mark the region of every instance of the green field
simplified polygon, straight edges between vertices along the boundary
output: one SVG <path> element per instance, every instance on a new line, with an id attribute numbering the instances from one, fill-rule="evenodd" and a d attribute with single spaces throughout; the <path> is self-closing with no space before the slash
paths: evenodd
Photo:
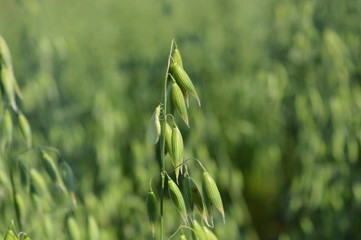
<path id="1" fill-rule="evenodd" d="M 0 0 L 0 33 L 10 50 L 14 75 L 19 87 L 9 92 L 2 72 L 0 94 L 0 236 L 2 240 L 13 219 L 16 232 L 25 232 L 33 240 L 55 239 L 62 240 L 152 239 L 152 229 L 148 221 L 145 203 L 151 177 L 154 192 L 158 200 L 161 193 L 161 150 L 147 141 L 147 129 L 154 110 L 162 101 L 163 87 L 171 41 L 175 40 L 182 55 L 184 67 L 194 84 L 203 105 L 199 107 L 195 98 L 190 97 L 188 113 L 190 129 L 177 114 L 176 120 L 184 140 L 184 158 L 194 157 L 200 160 L 214 179 L 222 196 L 226 219 L 224 224 L 220 213 L 215 212 L 213 233 L 221 240 L 361 239 L 360 225 L 361 207 L 361 0 L 243 0 L 147 0 Z M 168 239 L 183 222 L 166 189 L 164 201 L 164 239 Z M 202 172 L 196 161 L 188 161 L 187 165 L 197 185 L 201 186 Z M 155 226 L 155 239 L 160 239 L 160 224 L 158 220 Z M 191 230 L 183 228 L 187 239 L 192 239 Z M 52 175 L 48 160 L 55 166 L 56 172 Z M 173 168 L 169 160 L 165 166 L 169 173 Z M 2 60 L 0 68 L 5 70 L 6 61 Z M 75 181 L 69 181 L 70 168 Z M 180 239 L 180 233 L 171 238 Z"/>

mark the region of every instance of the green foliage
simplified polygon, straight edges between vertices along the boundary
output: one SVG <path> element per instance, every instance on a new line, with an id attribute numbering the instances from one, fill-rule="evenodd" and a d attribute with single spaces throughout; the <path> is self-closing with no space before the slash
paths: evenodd
<path id="1" fill-rule="evenodd" d="M 30 124 L 25 115 L 21 111 L 19 107 L 19 103 L 22 98 L 22 94 L 15 78 L 14 68 L 11 59 L 11 53 L 5 40 L 0 35 L 0 69 L 1 73 L 0 80 L 0 89 L 2 93 L 0 101 L 3 103 L 0 107 L 3 114 L 0 119 L 3 131 L 0 137 L 1 148 L 0 157 L 0 168 L 2 192 L 1 197 L 2 208 L 1 219 L 12 223 L 5 234 L 4 240 L 30 239 L 24 232 L 16 233 L 13 220 L 15 220 L 20 229 L 30 229 L 46 225 L 48 220 L 42 216 L 64 209 L 56 215 L 59 221 L 72 212 L 73 208 L 69 200 L 72 199 L 75 203 L 74 186 L 71 190 L 68 186 L 69 176 L 72 171 L 69 165 L 66 166 L 66 175 L 64 182 L 56 179 L 57 169 L 57 165 L 50 155 L 45 153 L 45 148 L 60 157 L 59 153 L 56 149 L 46 146 L 32 146 L 32 132 Z M 42 236 L 41 231 L 33 232 L 33 236 L 38 237 Z M 47 161 L 40 161 L 41 152 Z M 45 178 L 45 171 L 48 172 L 50 179 Z M 65 190 L 64 183 L 68 187 L 68 191 Z M 71 184 L 73 184 L 73 180 L 71 175 Z"/>
<path id="2" fill-rule="evenodd" d="M 214 232 L 219 239 L 250 239 L 269 238 L 292 239 L 360 239 L 358 222 L 361 203 L 360 153 L 361 133 L 361 52 L 360 33 L 361 11 L 359 1 L 264 0 L 248 1 L 227 0 L 141 1 L 124 0 L 74 1 L 71 5 L 60 1 L 33 0 L 19 1 L 3 0 L 0 9 L 0 32 L 10 49 L 11 57 L 6 56 L 4 62 L 13 64 L 12 88 L 0 90 L 0 236 L 4 237 L 10 220 L 23 219 L 21 229 L 34 239 L 69 239 L 69 227 L 78 226 L 80 237 L 94 239 L 151 239 L 151 233 L 144 205 L 149 180 L 160 167 L 153 163 L 161 154 L 147 143 L 145 132 L 154 107 L 159 102 L 169 43 L 173 36 L 181 48 L 184 67 L 195 85 L 202 103 L 202 109 L 194 107 L 188 113 L 192 131 L 178 120 L 184 143 L 185 157 L 196 156 L 206 162 L 207 170 L 214 178 L 221 193 L 227 219 L 226 224 L 218 224 Z M 50 145 L 61 150 L 61 158 L 53 151 L 46 149 L 61 174 L 60 162 L 67 161 L 74 173 L 74 189 L 79 202 L 76 210 L 60 176 L 55 183 L 43 163 L 41 150 L 27 152 L 14 160 L 2 151 L 9 148 L 9 154 L 14 157 L 27 149 L 30 144 L 20 129 L 18 112 L 13 109 L 21 109 L 31 128 L 31 146 Z M 165 231 L 168 236 L 177 229 L 179 216 L 169 201 L 164 201 L 168 216 Z M 30 182 L 32 169 L 44 179 L 46 187 L 44 199 L 30 193 L 36 190 Z M 13 196 L 8 163 L 14 163 L 14 185 L 19 191 Z M 200 187 L 201 172 L 192 171 L 196 184 Z M 14 199 L 23 199 L 16 201 L 19 209 L 24 208 L 26 212 L 16 212 Z M 195 105 L 196 100 L 190 96 L 189 103 Z M 95 234 L 90 225 L 98 226 Z M 18 93 L 14 78 L 21 88 Z M 160 185 L 154 177 L 153 186 Z"/>

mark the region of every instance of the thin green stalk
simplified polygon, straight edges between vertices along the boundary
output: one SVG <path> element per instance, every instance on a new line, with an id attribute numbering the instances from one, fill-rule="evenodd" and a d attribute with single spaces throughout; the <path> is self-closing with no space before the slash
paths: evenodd
<path id="1" fill-rule="evenodd" d="M 195 233 L 194 229 L 191 229 L 193 228 L 187 226 L 181 225 L 168 239 L 169 240 L 173 238 L 180 230 L 183 235 L 184 233 L 184 229 L 187 229 Z"/>
<path id="2" fill-rule="evenodd" d="M 160 203 L 160 239 L 163 240 L 163 227 L 164 223 L 163 214 L 163 200 L 164 192 L 165 180 L 165 176 L 163 172 L 161 174 L 161 186 Z"/>
<path id="3" fill-rule="evenodd" d="M 163 97 L 164 95 L 163 106 L 163 114 L 162 131 L 162 135 L 160 147 L 161 153 L 161 183 L 160 204 L 160 239 L 162 240 L 164 239 L 163 234 L 164 236 L 164 217 L 163 200 L 164 196 L 165 180 L 165 173 L 164 175 L 165 167 L 165 133 L 166 129 L 167 113 L 167 80 L 169 71 L 171 54 L 172 54 L 173 50 L 174 43 L 174 39 L 172 39 L 170 52 L 169 54 L 167 68 L 165 76 L 164 85 L 164 92 Z"/>

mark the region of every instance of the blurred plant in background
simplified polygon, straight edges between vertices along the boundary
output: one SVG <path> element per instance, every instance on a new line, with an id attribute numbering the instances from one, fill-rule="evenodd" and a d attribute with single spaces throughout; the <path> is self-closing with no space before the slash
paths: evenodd
<path id="1" fill-rule="evenodd" d="M 168 44 L 173 36 L 182 47 L 182 55 L 191 67 L 188 73 L 196 83 L 202 103 L 202 110 L 194 108 L 191 116 L 192 132 L 184 131 L 185 155 L 197 157 L 207 162 L 207 169 L 217 182 L 226 208 L 227 224 L 217 224 L 216 234 L 221 239 L 355 239 L 361 238 L 357 223 L 361 207 L 360 149 L 361 133 L 361 48 L 360 37 L 361 7 L 358 0 L 345 1 L 275 0 L 238 1 L 234 0 L 163 1 L 101 0 L 92 2 L 83 0 L 73 2 L 37 0 L 18 1 L 2 0 L 0 10 L 0 32 L 11 49 L 15 75 L 23 94 L 23 100 L 20 106 L 31 125 L 33 144 L 45 143 L 61 150 L 62 159 L 66 159 L 74 172 L 78 207 L 70 217 L 54 212 L 44 216 L 52 221 L 42 220 L 35 208 L 31 221 L 53 222 L 52 233 L 59 239 L 76 239 L 92 236 L 96 239 L 151 239 L 151 232 L 146 217 L 144 202 L 149 180 L 159 167 L 153 164 L 160 154 L 146 143 L 145 131 L 154 102 L 160 102 L 155 92 L 161 88 L 162 82 L 153 76 L 163 76 Z M 16 219 L 8 188 L 9 178 L 1 167 L 0 188 L 0 236 L 4 234 L 11 220 Z M 27 220 L 23 230 L 34 239 L 48 239 L 43 228 L 26 228 Z M 178 213 L 174 211 L 164 231 L 168 234 L 174 232 Z M 173 208 L 165 201 L 165 210 Z M 30 159 L 40 159 L 36 156 L 25 155 Z M 46 182 L 50 181 L 44 170 Z"/>
<path id="2" fill-rule="evenodd" d="M 32 229 L 41 225 L 44 230 L 34 233 L 33 236 L 40 237 L 44 235 L 48 238 L 53 238 L 55 233 L 50 216 L 52 220 L 64 221 L 64 217 L 70 221 L 73 209 L 76 205 L 76 199 L 74 191 L 74 179 L 72 169 L 63 159 L 60 164 L 60 155 L 58 150 L 47 146 L 33 145 L 31 126 L 19 106 L 19 101 L 24 97 L 17 82 L 13 69 L 12 57 L 6 42 L 0 34 L 0 90 L 1 88 L 0 122 L 2 126 L 2 130 L 0 138 L 0 180 L 2 186 L 0 198 L 2 203 L 2 214 L 3 220 L 11 220 L 11 225 L 8 229 L 5 235 L 5 240 L 30 239 L 23 231 L 16 233 L 14 221 L 14 218 L 20 229 Z"/>

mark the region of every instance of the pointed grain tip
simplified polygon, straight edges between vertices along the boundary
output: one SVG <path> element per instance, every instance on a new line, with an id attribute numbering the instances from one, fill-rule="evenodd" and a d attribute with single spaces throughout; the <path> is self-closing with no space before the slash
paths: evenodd
<path id="1" fill-rule="evenodd" d="M 179 180 L 178 182 L 179 174 L 179 167 L 177 167 L 175 172 L 176 178 L 176 182 L 179 186 Z"/>
<path id="2" fill-rule="evenodd" d="M 184 117 L 184 119 L 182 116 L 182 118 L 188 127 L 189 128 L 190 128 L 189 121 L 188 117 Z"/>
<path id="3" fill-rule="evenodd" d="M 225 214 L 223 212 L 222 217 L 224 225 L 226 223 Z"/>
<path id="4" fill-rule="evenodd" d="M 201 106 L 201 102 L 199 97 L 197 93 L 195 96 L 195 97 L 199 106 L 200 108 Z"/>

